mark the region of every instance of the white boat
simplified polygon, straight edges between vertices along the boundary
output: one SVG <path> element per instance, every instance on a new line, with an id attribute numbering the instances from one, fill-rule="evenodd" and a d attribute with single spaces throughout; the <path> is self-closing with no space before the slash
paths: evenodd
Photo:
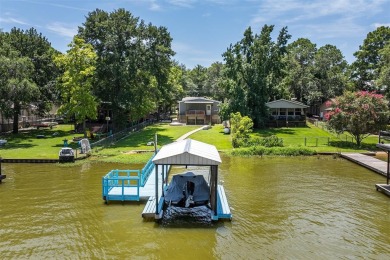
<path id="1" fill-rule="evenodd" d="M 59 161 L 62 162 L 74 162 L 74 154 L 73 149 L 68 147 L 65 147 L 61 149 L 59 153 Z"/>

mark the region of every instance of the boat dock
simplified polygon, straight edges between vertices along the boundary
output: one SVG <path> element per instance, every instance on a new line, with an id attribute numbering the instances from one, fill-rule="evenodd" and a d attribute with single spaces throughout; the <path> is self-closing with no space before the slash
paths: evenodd
<path id="1" fill-rule="evenodd" d="M 376 184 L 375 186 L 377 191 L 379 191 L 387 195 L 388 196 L 390 196 L 389 173 L 389 166 L 390 154 L 389 156 L 390 147 L 389 145 L 379 144 L 377 144 L 377 147 L 382 149 L 386 151 L 388 155 L 388 160 L 387 162 L 374 158 L 374 157 L 361 154 L 357 153 L 341 153 L 341 157 L 345 158 L 369 169 L 373 171 L 386 177 L 387 177 L 387 184 Z"/>
<path id="2" fill-rule="evenodd" d="M 152 157 L 145 166 L 142 170 L 112 170 L 102 178 L 103 198 L 107 204 L 110 201 L 139 201 L 142 199 L 147 199 L 155 194 L 155 190 L 156 184 L 155 182 L 156 176 L 155 166 L 152 161 L 153 157 Z M 159 170 L 162 171 L 162 168 L 165 167 L 165 171 L 169 171 L 169 166 L 159 166 Z M 159 181 L 160 186 L 161 185 L 161 181 Z"/>
<path id="3" fill-rule="evenodd" d="M 358 153 L 340 153 L 341 157 L 347 159 L 373 171 L 386 177 L 387 175 L 387 162 L 378 159 L 372 156 L 370 156 Z"/>

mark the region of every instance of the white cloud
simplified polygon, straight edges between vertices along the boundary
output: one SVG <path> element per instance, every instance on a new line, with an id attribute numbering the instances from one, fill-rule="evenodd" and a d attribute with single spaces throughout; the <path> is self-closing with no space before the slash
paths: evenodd
<path id="1" fill-rule="evenodd" d="M 390 27 L 390 23 L 377 23 L 373 24 L 373 27 L 376 28 L 383 26 L 388 27 Z"/>
<path id="2" fill-rule="evenodd" d="M 197 1 L 195 0 L 167 0 L 168 3 L 175 6 L 181 7 L 190 8 L 194 6 L 194 3 L 195 5 Z"/>
<path id="3" fill-rule="evenodd" d="M 197 49 L 194 47 L 188 44 L 181 42 L 173 42 L 172 45 L 172 49 L 177 53 L 183 55 L 207 55 L 208 53 L 208 52 L 201 50 Z"/>
<path id="4" fill-rule="evenodd" d="M 16 18 L 9 17 L 5 18 L 0 17 L 0 23 L 18 24 L 23 25 L 29 25 L 28 23 L 23 21 Z"/>
<path id="5" fill-rule="evenodd" d="M 73 38 L 77 33 L 78 26 L 69 25 L 62 23 L 57 22 L 53 22 L 53 23 L 47 25 L 46 28 L 51 31 L 59 35 L 71 38 Z"/>
<path id="6" fill-rule="evenodd" d="M 300 0 L 281 0 L 277 1 L 269 0 L 265 1 L 251 1 L 258 4 L 258 12 L 251 18 L 250 25 L 254 27 L 262 26 L 264 24 L 275 24 L 275 21 L 278 21 L 278 26 L 283 26 L 288 25 L 289 28 L 299 28 L 301 34 L 308 37 L 315 33 L 320 38 L 330 38 L 343 37 L 363 33 L 368 29 L 361 24 L 360 20 L 375 16 L 379 12 L 383 12 L 387 0 L 331 0 L 327 1 L 319 0 L 306 1 Z"/>

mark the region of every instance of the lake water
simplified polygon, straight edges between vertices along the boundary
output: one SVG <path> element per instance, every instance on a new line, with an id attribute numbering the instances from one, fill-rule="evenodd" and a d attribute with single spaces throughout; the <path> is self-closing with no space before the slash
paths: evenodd
<path id="1" fill-rule="evenodd" d="M 81 166 L 65 167 L 52 164 L 2 164 L 3 172 L 7 177 L 0 186 L 0 259 L 220 259 L 390 259 L 390 198 L 375 190 L 375 183 L 385 183 L 385 178 L 350 162 L 332 157 L 313 157 L 231 158 L 223 156 L 219 172 L 220 180 L 223 184 L 232 210 L 233 220 L 220 222 L 210 225 L 191 225 L 185 223 L 171 226 L 158 224 L 153 221 L 145 221 L 141 216 L 145 203 L 112 203 L 105 205 L 102 199 L 101 177 L 112 169 L 141 169 L 143 165 L 126 165 L 94 163 L 86 163 Z M 182 169 L 173 169 L 176 173 Z"/>

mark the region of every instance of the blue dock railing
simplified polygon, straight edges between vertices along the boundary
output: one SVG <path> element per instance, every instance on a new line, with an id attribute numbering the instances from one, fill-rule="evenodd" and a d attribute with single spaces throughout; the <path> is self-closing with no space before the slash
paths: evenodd
<path id="1" fill-rule="evenodd" d="M 102 190 L 103 195 L 103 199 L 107 202 L 110 200 L 124 201 L 129 200 L 134 200 L 139 201 L 139 196 L 140 170 L 111 170 L 108 174 L 103 177 L 102 182 L 103 192 Z"/>
<path id="2" fill-rule="evenodd" d="M 146 182 L 148 179 L 151 173 L 154 169 L 155 165 L 152 160 L 155 156 L 155 154 L 153 154 L 153 155 L 149 160 L 141 171 L 141 177 L 140 175 L 141 181 L 141 187 L 144 187 Z"/>
<path id="3" fill-rule="evenodd" d="M 150 175 L 153 171 L 155 166 L 152 160 L 156 154 L 153 154 L 142 170 L 112 170 L 108 173 L 102 178 L 102 191 L 103 199 L 107 202 L 111 200 L 122 201 L 140 201 L 140 188 L 144 187 Z"/>

